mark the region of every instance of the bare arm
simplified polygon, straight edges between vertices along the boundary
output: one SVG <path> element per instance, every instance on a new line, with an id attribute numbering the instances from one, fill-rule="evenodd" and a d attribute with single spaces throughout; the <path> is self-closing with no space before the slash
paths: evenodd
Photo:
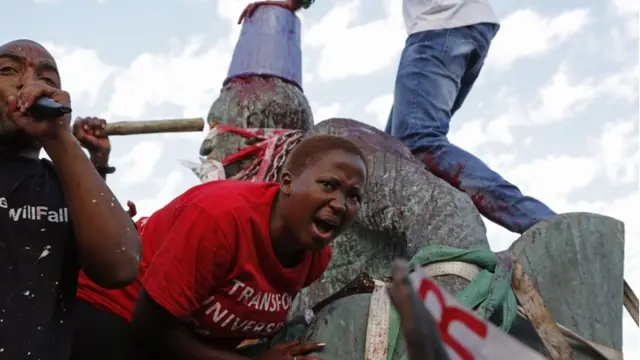
<path id="1" fill-rule="evenodd" d="M 160 306 L 142 289 L 138 299 L 132 322 L 135 339 L 156 356 L 161 356 L 166 359 L 193 360 L 250 360 L 248 358 L 229 351 L 215 349 L 203 342 L 171 314 Z"/>
<path id="2" fill-rule="evenodd" d="M 70 132 L 64 132 L 57 140 L 45 141 L 42 144 L 57 168 L 73 223 L 79 250 L 79 255 L 83 269 L 89 278 L 99 285 L 108 288 L 118 288 L 128 285 L 137 278 L 140 252 L 140 238 L 129 217 L 85 154 L 76 140 Z"/>
<path id="3" fill-rule="evenodd" d="M 97 167 L 101 167 L 104 168 L 109 166 L 109 158 L 111 150 L 111 146 L 110 139 L 106 136 L 104 136 L 104 130 L 106 127 L 107 122 L 103 119 L 95 117 L 86 117 L 84 118 L 77 118 L 74 122 L 72 128 L 73 134 L 81 145 L 88 150 L 91 162 Z M 100 175 L 106 182 L 107 174 L 101 174 L 99 171 Z"/>
<path id="4" fill-rule="evenodd" d="M 74 123 L 72 128 L 74 136 L 83 147 L 88 150 L 91 163 L 98 169 L 105 169 L 109 167 L 109 158 L 111 150 L 111 146 L 110 139 L 103 134 L 107 124 L 106 120 L 95 117 L 87 117 L 85 118 L 77 118 Z M 129 208 L 127 212 L 132 219 L 137 213 L 134 202 L 128 201 L 127 204 Z M 97 172 L 106 183 L 107 173 L 99 171 Z"/>

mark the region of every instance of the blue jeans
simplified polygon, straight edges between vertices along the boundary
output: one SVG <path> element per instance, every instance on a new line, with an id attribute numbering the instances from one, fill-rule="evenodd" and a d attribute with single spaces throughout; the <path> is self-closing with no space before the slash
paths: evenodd
<path id="1" fill-rule="evenodd" d="M 482 69 L 491 41 L 497 32 L 498 24 L 477 24 L 458 28 L 426 31 L 410 35 L 407 40 L 401 58 L 395 84 L 394 103 L 385 131 L 404 142 L 416 156 L 420 157 L 430 171 L 469 195 L 480 212 L 487 218 L 513 232 L 522 233 L 539 221 L 548 219 L 556 215 L 551 209 L 534 198 L 523 195 L 517 187 L 508 182 L 473 155 L 450 143 L 447 138 L 451 117 L 461 106 Z"/>

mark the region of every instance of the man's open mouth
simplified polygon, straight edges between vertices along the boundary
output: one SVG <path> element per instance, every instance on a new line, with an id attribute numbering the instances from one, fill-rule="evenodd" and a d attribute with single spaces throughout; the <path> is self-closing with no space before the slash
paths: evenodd
<path id="1" fill-rule="evenodd" d="M 325 236 L 329 236 L 333 234 L 337 231 L 339 227 L 339 223 L 335 221 L 332 221 L 320 219 L 317 218 L 313 220 L 313 223 L 316 229 L 320 235 Z"/>

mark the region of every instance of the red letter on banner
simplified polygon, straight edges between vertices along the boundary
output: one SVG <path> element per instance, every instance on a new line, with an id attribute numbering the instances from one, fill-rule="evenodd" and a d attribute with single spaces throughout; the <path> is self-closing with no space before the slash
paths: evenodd
<path id="1" fill-rule="evenodd" d="M 472 353 L 449 334 L 449 327 L 452 322 L 457 321 L 461 322 L 470 330 L 482 338 L 486 338 L 488 331 L 488 326 L 484 321 L 480 320 L 465 310 L 455 307 L 451 307 L 447 306 L 444 296 L 439 287 L 432 281 L 422 278 L 418 290 L 418 294 L 423 301 L 431 294 L 434 295 L 437 301 L 442 308 L 442 315 L 440 320 L 439 327 L 443 341 L 464 360 L 474 360 Z"/>

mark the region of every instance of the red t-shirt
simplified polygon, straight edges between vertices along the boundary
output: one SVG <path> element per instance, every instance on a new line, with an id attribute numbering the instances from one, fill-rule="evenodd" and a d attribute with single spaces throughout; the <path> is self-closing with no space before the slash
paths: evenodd
<path id="1" fill-rule="evenodd" d="M 278 191 L 278 184 L 224 180 L 211 182 L 193 187 L 147 219 L 138 222 L 143 245 L 140 277 L 142 285 L 148 293 L 158 304 L 178 318 L 193 325 L 196 332 L 209 337 L 221 346 L 233 348 L 244 339 L 272 335 L 282 327 L 293 300 L 300 290 L 317 280 L 327 267 L 331 257 L 330 246 L 317 253 L 306 252 L 303 261 L 294 268 L 284 268 L 276 258 L 271 245 L 269 225 L 271 207 Z M 141 285 L 139 281 L 122 290 L 104 290 L 81 276 L 78 297 L 101 308 L 109 310 L 127 319 L 131 319 L 137 294 Z"/>

